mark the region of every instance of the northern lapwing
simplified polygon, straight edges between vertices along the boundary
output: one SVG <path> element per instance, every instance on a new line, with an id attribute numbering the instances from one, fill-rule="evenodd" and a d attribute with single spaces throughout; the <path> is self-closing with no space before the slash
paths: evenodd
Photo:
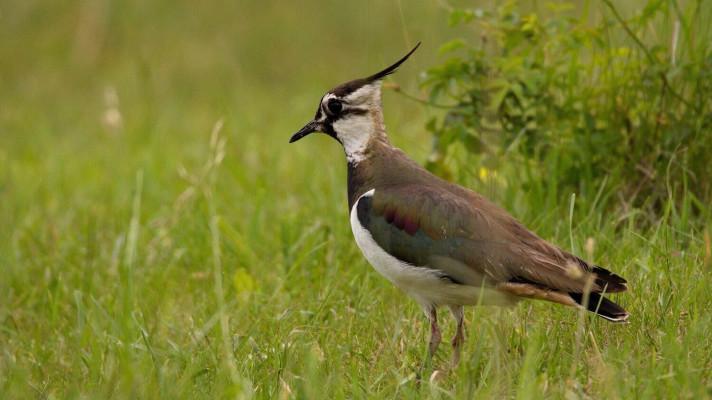
<path id="1" fill-rule="evenodd" d="M 290 144 L 314 132 L 322 132 L 334 138 L 343 146 L 347 160 L 348 202 L 351 228 L 356 242 L 366 259 L 376 270 L 418 302 L 429 319 L 431 330 L 428 355 L 433 356 L 441 340 L 436 311 L 439 306 L 448 306 L 457 323 L 457 330 L 453 340 L 453 363 L 457 363 L 463 339 L 463 305 L 509 305 L 522 298 L 540 299 L 588 310 L 610 321 L 625 322 L 629 315 L 623 308 L 604 297 L 605 293 L 624 292 L 627 288 L 625 279 L 601 267 L 593 265 L 537 236 L 505 211 L 479 194 L 433 175 L 389 142 L 384 124 L 381 97 L 381 81 L 398 68 L 419 47 L 419 43 L 410 52 L 392 65 L 371 76 L 346 82 L 329 91 L 322 97 L 314 118 L 291 137 Z"/>

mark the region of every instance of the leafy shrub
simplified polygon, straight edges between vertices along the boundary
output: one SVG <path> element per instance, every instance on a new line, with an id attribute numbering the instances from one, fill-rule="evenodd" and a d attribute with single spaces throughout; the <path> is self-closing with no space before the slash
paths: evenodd
<path id="1" fill-rule="evenodd" d="M 517 2 L 511 1 L 493 11 L 478 9 L 453 9 L 450 15 L 450 24 L 472 26 L 478 36 L 460 38 L 444 44 L 440 50 L 451 57 L 444 63 L 428 70 L 423 83 L 429 92 L 429 103 L 449 108 L 444 116 L 434 118 L 427 124 L 435 139 L 427 167 L 445 176 L 452 172 L 452 154 L 459 148 L 476 157 L 484 165 L 496 170 L 504 160 L 528 171 L 518 182 L 525 191 L 537 187 L 561 199 L 572 191 L 593 197 L 603 186 L 619 193 L 608 197 L 607 205 L 642 208 L 658 216 L 669 198 L 685 198 L 699 212 L 710 199 L 710 178 L 712 174 L 712 37 L 708 24 L 710 14 L 701 1 L 690 2 L 684 10 L 675 2 L 651 0 L 632 17 L 625 19 L 610 1 L 604 0 L 595 11 L 588 7 L 579 13 L 570 6 L 548 5 L 545 12 L 524 12 Z"/>

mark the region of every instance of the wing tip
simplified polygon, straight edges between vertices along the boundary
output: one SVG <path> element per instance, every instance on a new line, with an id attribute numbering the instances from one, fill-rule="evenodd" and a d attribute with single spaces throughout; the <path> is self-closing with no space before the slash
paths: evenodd
<path id="1" fill-rule="evenodd" d="M 592 293 L 589 293 L 587 301 L 583 301 L 585 296 L 581 293 L 568 293 L 575 303 L 593 313 L 611 322 L 618 323 L 626 323 L 631 315 L 619 305 L 598 293 Z"/>
<path id="2" fill-rule="evenodd" d="M 628 321 L 630 314 L 626 312 L 622 314 L 617 316 L 611 316 L 605 315 L 598 313 L 596 314 L 607 321 L 619 324 L 626 324 L 631 323 Z"/>

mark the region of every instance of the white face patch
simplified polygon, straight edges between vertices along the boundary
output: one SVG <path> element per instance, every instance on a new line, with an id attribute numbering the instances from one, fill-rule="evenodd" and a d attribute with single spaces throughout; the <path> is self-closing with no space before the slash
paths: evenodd
<path id="1" fill-rule="evenodd" d="M 346 116 L 338 120 L 333 123 L 333 128 L 336 133 L 337 137 L 342 143 L 348 162 L 355 164 L 364 159 L 364 152 L 371 137 L 375 131 L 374 122 L 369 114 L 354 114 Z"/>
<path id="2" fill-rule="evenodd" d="M 335 121 L 332 125 L 337 137 L 343 145 L 348 162 L 356 164 L 364 159 L 364 152 L 376 129 L 373 115 L 370 111 L 376 109 L 380 109 L 380 82 L 375 82 L 364 86 L 351 93 L 343 98 L 344 115 Z M 332 94 L 327 94 L 322 101 L 322 104 L 328 104 L 329 99 L 336 97 Z M 357 112 L 349 113 L 349 110 L 354 110 L 357 109 L 366 112 Z"/>
<path id="3" fill-rule="evenodd" d="M 357 90 L 350 94 L 345 97 L 346 102 L 350 104 L 359 105 L 377 105 L 380 101 L 380 83 L 376 82 L 363 86 Z"/>

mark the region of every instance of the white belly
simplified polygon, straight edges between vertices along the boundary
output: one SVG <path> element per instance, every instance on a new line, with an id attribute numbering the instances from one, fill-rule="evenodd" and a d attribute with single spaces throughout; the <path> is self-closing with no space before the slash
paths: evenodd
<path id="1" fill-rule="evenodd" d="M 394 284 L 412 297 L 424 307 L 444 305 L 511 304 L 511 299 L 502 293 L 488 288 L 454 284 L 439 277 L 434 269 L 421 266 L 415 266 L 399 260 L 382 249 L 375 241 L 369 231 L 362 226 L 357 215 L 357 205 L 362 198 L 373 196 L 375 189 L 371 189 L 360 197 L 354 204 L 350 213 L 350 223 L 357 244 L 365 257 L 376 270 Z"/>

